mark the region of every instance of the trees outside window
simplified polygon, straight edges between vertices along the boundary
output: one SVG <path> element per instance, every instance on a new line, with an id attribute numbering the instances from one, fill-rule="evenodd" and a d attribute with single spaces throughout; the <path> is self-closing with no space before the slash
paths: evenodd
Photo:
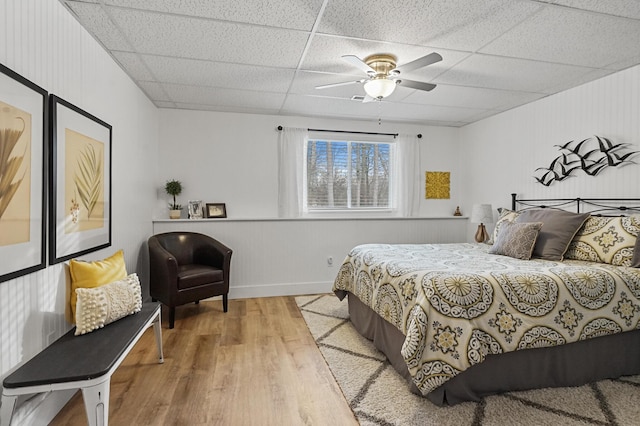
<path id="1" fill-rule="evenodd" d="M 390 209 L 391 170 L 393 147 L 393 143 L 343 141 L 327 140 L 309 140 L 307 145 L 306 160 L 306 168 L 307 208 L 311 210 L 334 209 L 342 210 L 355 209 Z"/>

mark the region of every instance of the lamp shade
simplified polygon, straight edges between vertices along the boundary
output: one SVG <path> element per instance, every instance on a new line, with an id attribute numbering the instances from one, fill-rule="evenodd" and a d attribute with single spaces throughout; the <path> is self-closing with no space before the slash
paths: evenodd
<path id="1" fill-rule="evenodd" d="M 394 90 L 396 85 L 395 81 L 384 78 L 376 78 L 365 82 L 364 87 L 365 92 L 370 96 L 376 99 L 380 99 L 388 96 L 392 94 Z"/>
<path id="2" fill-rule="evenodd" d="M 470 218 L 470 223 L 493 223 L 493 215 L 492 208 L 491 204 L 475 204 L 472 206 L 472 210 Z"/>

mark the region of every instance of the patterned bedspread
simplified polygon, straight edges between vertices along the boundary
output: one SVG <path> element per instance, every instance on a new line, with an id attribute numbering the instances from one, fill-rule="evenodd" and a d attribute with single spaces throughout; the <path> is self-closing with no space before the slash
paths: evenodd
<path id="1" fill-rule="evenodd" d="M 640 328 L 640 269 L 574 260 L 559 262 L 539 260 L 521 260 L 487 253 L 489 246 L 472 244 L 394 245 L 368 244 L 355 247 L 343 262 L 332 288 L 341 299 L 350 292 L 400 330 L 406 337 L 401 351 L 415 383 L 424 395 L 471 366 L 483 361 L 487 355 L 530 348 L 554 346 Z"/>

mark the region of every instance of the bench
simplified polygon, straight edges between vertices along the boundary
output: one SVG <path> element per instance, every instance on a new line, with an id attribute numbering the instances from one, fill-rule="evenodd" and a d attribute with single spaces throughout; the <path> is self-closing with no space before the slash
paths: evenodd
<path id="1" fill-rule="evenodd" d="M 110 381 L 112 375 L 145 331 L 150 327 L 154 328 L 160 364 L 164 362 L 163 356 L 160 313 L 162 306 L 158 303 L 144 304 L 140 312 L 123 318 L 93 332 L 78 336 L 74 335 L 75 329 L 71 330 L 10 374 L 3 380 L 2 403 L 0 410 L 0 426 L 10 425 L 18 396 L 58 390 L 81 389 L 89 425 L 108 425 Z"/>

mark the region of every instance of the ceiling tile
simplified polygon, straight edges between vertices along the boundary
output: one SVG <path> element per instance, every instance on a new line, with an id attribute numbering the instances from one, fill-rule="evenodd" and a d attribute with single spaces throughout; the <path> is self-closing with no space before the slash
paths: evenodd
<path id="1" fill-rule="evenodd" d="M 161 82 L 194 85 L 264 91 L 285 93 L 291 84 L 295 71 L 291 69 L 274 68 L 196 60 L 147 55 L 141 55 L 144 61 L 157 79 Z"/>
<path id="2" fill-rule="evenodd" d="M 416 105 L 401 103 L 402 104 L 392 103 L 383 103 L 382 114 L 384 118 L 402 121 L 410 121 L 419 122 L 427 120 L 435 120 L 443 122 L 467 121 L 472 117 L 486 111 L 486 109 L 454 107 L 431 105 L 421 105 L 417 108 Z"/>
<path id="3" fill-rule="evenodd" d="M 172 109 L 176 108 L 176 104 L 172 102 L 162 101 L 154 101 L 154 103 L 157 107 L 162 108 L 168 108 Z"/>
<path id="4" fill-rule="evenodd" d="M 547 88 L 551 85 L 569 86 L 578 78 L 593 71 L 593 69 L 573 66 L 494 56 L 475 54 L 438 77 L 434 82 L 456 85 L 529 92 L 548 93 Z"/>
<path id="5" fill-rule="evenodd" d="M 127 10 L 111 7 L 109 11 L 137 52 L 142 53 L 198 59 L 219 60 L 226 62 L 275 66 L 290 68 L 295 68 L 299 61 L 301 52 L 306 43 L 309 34 L 299 31 L 260 27 L 224 22 L 215 22 L 209 20 Z"/>
<path id="6" fill-rule="evenodd" d="M 131 51 L 131 46 L 114 25 L 102 7 L 98 4 L 75 1 L 68 1 L 64 3 L 75 15 L 79 22 L 92 33 L 100 43 L 108 49 L 112 50 Z"/>
<path id="7" fill-rule="evenodd" d="M 171 84 L 162 84 L 163 87 L 171 100 L 177 103 L 195 103 L 203 105 L 216 106 L 227 106 L 231 107 L 240 106 L 249 106 L 254 108 L 271 109 L 279 109 L 285 98 L 284 94 L 249 91 L 244 90 L 213 88 L 197 86 L 190 86 Z"/>
<path id="8" fill-rule="evenodd" d="M 230 106 L 208 105 L 193 103 L 180 103 L 178 102 L 175 104 L 177 109 L 184 109 L 204 111 L 230 112 L 252 114 L 267 114 L 274 115 L 278 114 L 278 109 L 274 108 L 256 108 L 248 106 Z"/>
<path id="9" fill-rule="evenodd" d="M 480 50 L 480 52 L 504 56 L 508 56 L 589 67 L 605 67 L 624 58 L 637 57 L 640 53 L 640 20 L 632 20 L 557 7 L 547 7 L 525 22 L 517 26 Z"/>
<path id="10" fill-rule="evenodd" d="M 276 1 L 254 0 L 194 0 L 186 1 L 164 0 L 104 0 L 106 4 L 130 8 L 155 11 L 176 14 L 253 24 L 296 29 L 310 31 L 322 4 L 324 0 L 298 0 Z"/>
<path id="11" fill-rule="evenodd" d="M 156 82 L 148 81 L 139 81 L 137 83 L 141 89 L 145 92 L 150 99 L 155 102 L 160 101 L 171 101 L 161 84 Z"/>
<path id="12" fill-rule="evenodd" d="M 553 3 L 580 9 L 588 10 L 617 16 L 627 17 L 635 19 L 640 19 L 640 2 L 637 0 L 608 0 L 604 1 L 600 0 L 557 0 Z"/>
<path id="13" fill-rule="evenodd" d="M 433 0 L 429 2 L 408 0 L 382 1 L 372 4 L 370 0 L 330 1 L 318 29 L 322 33 L 340 35 L 376 40 L 381 40 L 470 51 L 475 51 L 532 13 L 540 7 L 536 3 L 507 0 L 487 0 L 479 1 L 457 0 Z"/>
<path id="14" fill-rule="evenodd" d="M 513 91 L 457 86 L 440 84 L 431 92 L 415 91 L 402 101 L 402 102 L 417 104 L 426 104 L 446 106 L 486 109 L 511 108 L 515 106 L 527 103 L 546 96 L 544 93 L 537 93 Z"/>
<path id="15" fill-rule="evenodd" d="M 138 54 L 130 52 L 113 51 L 112 53 L 114 57 L 121 65 L 126 72 L 135 80 L 143 80 L 150 81 L 155 79 L 144 62 L 143 62 Z"/>

